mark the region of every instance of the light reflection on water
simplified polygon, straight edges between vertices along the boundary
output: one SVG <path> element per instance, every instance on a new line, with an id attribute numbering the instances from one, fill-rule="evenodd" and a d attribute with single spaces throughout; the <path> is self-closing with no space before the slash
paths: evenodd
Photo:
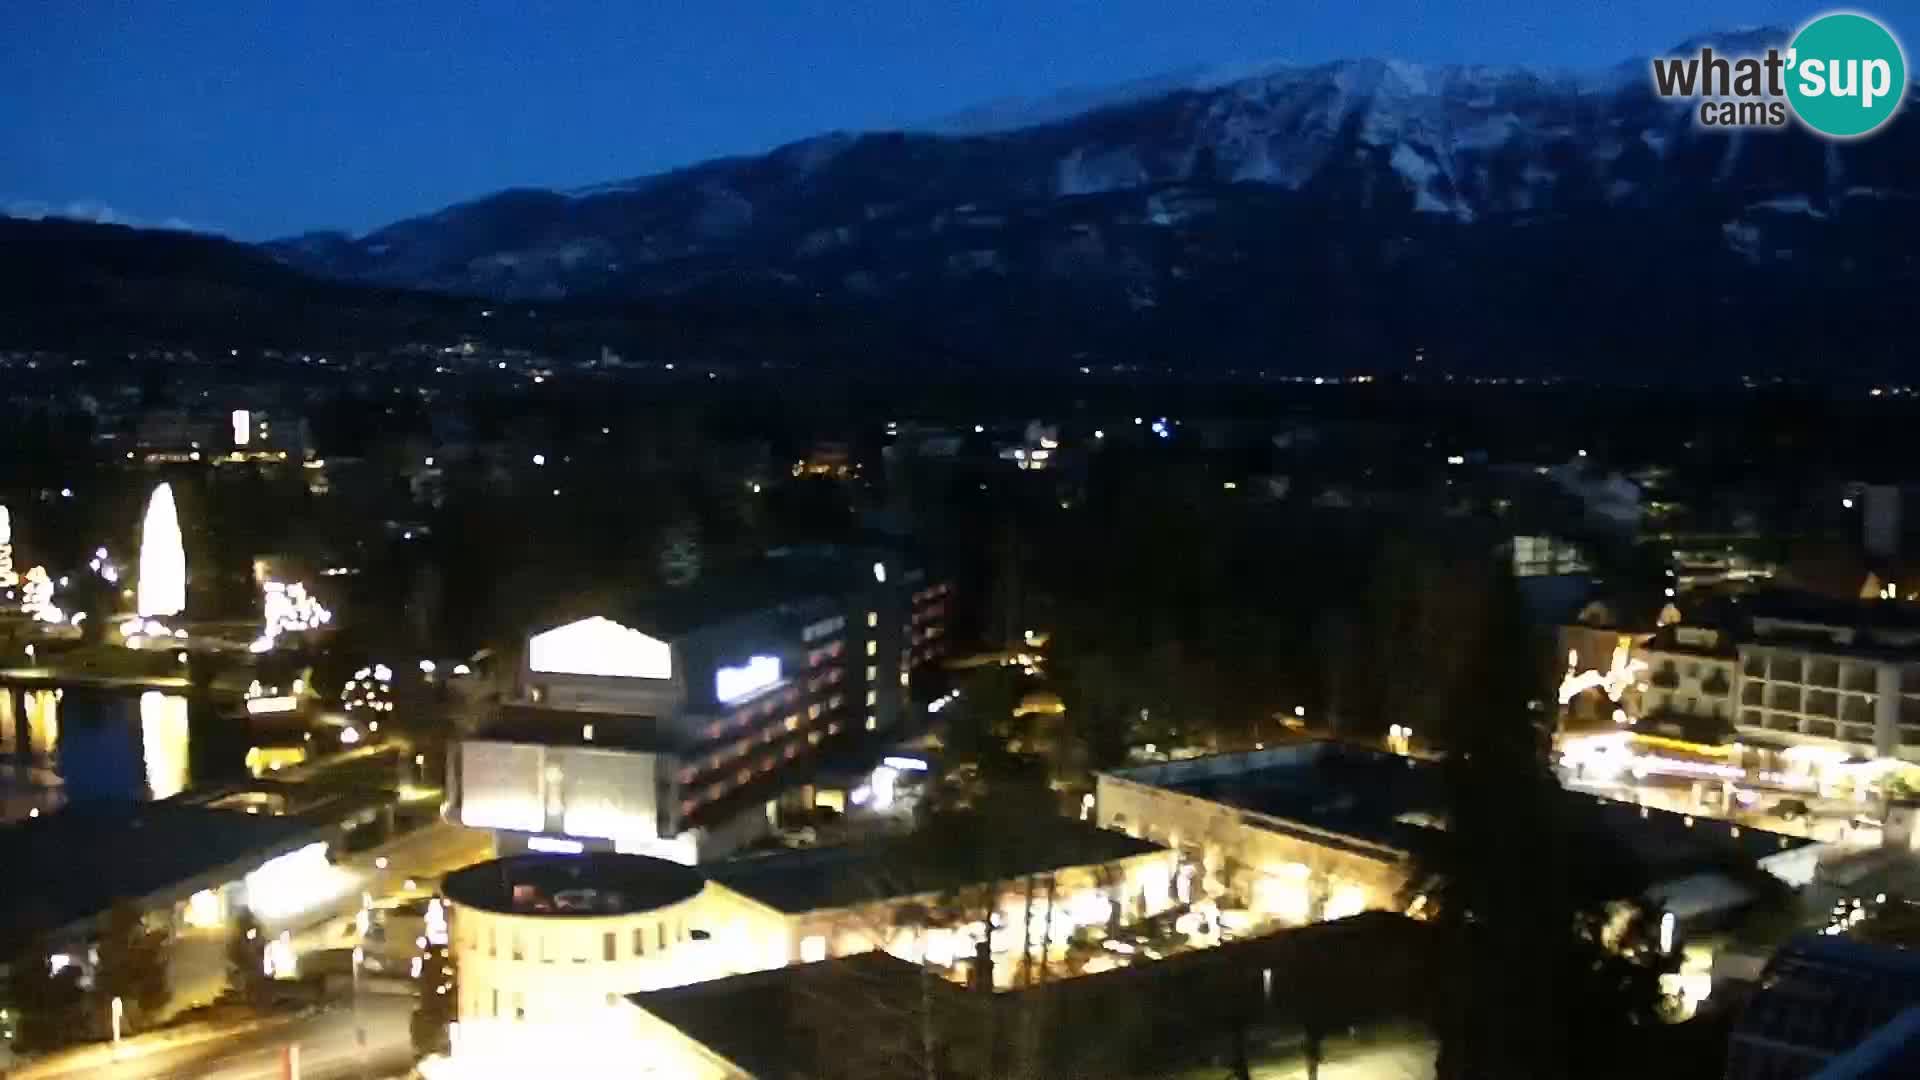
<path id="1" fill-rule="evenodd" d="M 192 783 L 190 704 L 184 695 L 154 690 L 138 693 L 70 693 L 58 688 L 0 686 L 0 768 L 13 777 L 15 786 L 44 787 L 48 781 L 66 788 L 68 798 L 89 797 L 164 799 L 180 793 Z"/>
<path id="2" fill-rule="evenodd" d="M 188 702 L 184 696 L 147 690 L 140 697 L 141 736 L 146 782 L 152 799 L 166 799 L 186 789 L 189 778 L 189 743 Z"/>
<path id="3" fill-rule="evenodd" d="M 25 713 L 28 729 L 28 749 L 31 754 L 42 757 L 51 757 L 59 743 L 59 704 L 63 697 L 63 692 L 57 689 L 38 689 L 25 692 Z"/>

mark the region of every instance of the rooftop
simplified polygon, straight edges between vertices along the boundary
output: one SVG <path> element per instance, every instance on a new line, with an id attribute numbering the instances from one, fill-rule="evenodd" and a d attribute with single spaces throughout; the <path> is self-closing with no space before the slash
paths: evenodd
<path id="1" fill-rule="evenodd" d="M 630 610 L 611 614 L 623 623 L 669 640 L 766 609 L 824 604 L 857 587 L 873 586 L 872 564 L 883 560 L 898 569 L 919 562 L 897 551 L 835 546 L 779 548 L 756 560 L 705 576 L 686 588 L 653 590 Z"/>
<path id="2" fill-rule="evenodd" d="M 121 898 L 137 900 L 244 861 L 262 863 L 316 827 L 312 818 L 251 814 L 163 800 L 159 802 L 78 802 L 52 813 L 0 827 L 0 866 L 5 868 L 9 883 L 0 893 L 0 955 L 10 955 L 32 929 L 54 929 L 101 914 Z"/>
<path id="3" fill-rule="evenodd" d="M 835 1028 L 862 1032 L 865 1040 L 887 1039 L 901 1022 L 902 1010 L 891 1003 L 916 999 L 923 989 L 948 1000 L 968 992 L 942 979 L 923 979 L 920 967 L 882 952 L 868 952 L 840 958 L 729 977 L 671 989 L 630 995 L 629 1000 L 756 1077 L 822 1076 L 847 1067 L 843 1054 L 830 1063 L 818 1058 L 833 1052 L 810 1035 L 809 1011 L 828 1007 L 837 1013 Z M 902 1080 L 918 1071 L 902 1071 Z"/>
<path id="4" fill-rule="evenodd" d="M 1337 842 L 1343 838 L 1405 851 L 1417 845 L 1428 830 L 1421 823 L 1441 806 L 1440 773 L 1415 759 L 1317 740 L 1237 754 L 1225 754 L 1118 769 L 1112 775 L 1146 785 L 1160 787 L 1306 827 L 1310 840 Z"/>
<path id="5" fill-rule="evenodd" d="M 1355 849 L 1385 855 L 1415 852 L 1431 840 L 1444 806 L 1441 771 L 1435 763 L 1327 741 L 1312 741 L 1245 753 L 1219 755 L 1115 770 L 1116 777 L 1205 799 L 1278 820 L 1249 822 L 1286 832 L 1296 827 L 1303 838 L 1330 844 L 1352 843 Z M 1571 827 L 1598 842 L 1609 841 L 1643 878 L 1639 887 L 1709 866 L 1734 853 L 1752 860 L 1810 844 L 1809 840 L 1645 807 L 1569 791 Z"/>
<path id="6" fill-rule="evenodd" d="M 1920 953 L 1828 936 L 1804 936 L 1783 947 L 1767 965 L 1761 987 L 1740 1016 L 1729 1042 L 1728 1078 L 1749 1078 L 1810 1075 L 1822 1061 L 1841 1055 L 1920 1001 Z"/>
<path id="7" fill-rule="evenodd" d="M 1015 838 L 989 836 L 962 817 L 950 820 L 950 836 L 977 841 L 971 850 L 949 847 L 936 859 L 918 857 L 923 849 L 912 836 L 883 837 L 840 846 L 753 856 L 708 866 L 710 879 L 787 914 L 845 907 L 882 899 L 941 892 L 997 877 L 1005 879 L 1070 867 L 1096 865 L 1165 849 L 1156 844 L 1066 818 L 1036 818 Z"/>
<path id="8" fill-rule="evenodd" d="M 1753 619 L 1766 619 L 1838 627 L 1906 633 L 1920 633 L 1920 604 L 1832 598 L 1811 593 L 1782 589 L 1769 589 L 1746 598 L 1741 604 L 1742 614 Z"/>
<path id="9" fill-rule="evenodd" d="M 701 873 L 680 864 L 644 856 L 606 853 L 530 854 L 505 857 L 477 864 L 447 875 L 441 889 L 450 900 L 462 906 L 504 914 L 574 917 L 622 915 L 655 910 L 693 898 L 706 886 Z"/>

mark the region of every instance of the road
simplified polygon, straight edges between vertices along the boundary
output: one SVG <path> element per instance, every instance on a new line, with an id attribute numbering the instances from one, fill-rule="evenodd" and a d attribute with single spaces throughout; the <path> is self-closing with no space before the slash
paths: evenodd
<path id="1" fill-rule="evenodd" d="M 405 835 L 376 850 L 352 856 L 342 867 L 353 876 L 353 887 L 335 902 L 309 910 L 298 921 L 270 925 L 270 931 L 291 930 L 297 952 L 354 945 L 354 917 L 359 909 L 363 892 L 377 899 L 400 894 L 431 891 L 440 876 L 493 856 L 491 833 L 436 822 Z"/>
<path id="2" fill-rule="evenodd" d="M 408 1023 L 414 1000 L 409 996 L 365 996 L 359 1009 L 368 1034 L 364 1050 L 357 1044 L 355 1014 L 343 1001 L 323 1013 L 263 1032 L 229 1039 L 215 1039 L 170 1050 L 158 1050 L 115 1063 L 86 1062 L 66 1071 L 34 1071 L 32 1080 L 79 1080 L 83 1077 L 105 1080 L 281 1080 L 285 1050 L 290 1043 L 299 1046 L 300 1080 L 357 1080 L 403 1075 L 414 1062 Z"/>
<path id="3" fill-rule="evenodd" d="M 297 955 L 323 950 L 348 949 L 359 943 L 354 917 L 360 908 L 363 892 L 379 898 L 402 892 L 410 879 L 418 890 L 432 889 L 433 882 L 446 873 L 492 856 L 491 834 L 436 822 L 400 837 L 374 851 L 356 854 L 338 866 L 324 896 L 292 916 L 266 922 L 269 935 L 288 930 Z M 213 1001 L 226 986 L 226 929 L 183 932 L 175 944 L 171 974 L 175 1010 Z M 377 867 L 378 858 L 386 858 L 386 869 Z"/>

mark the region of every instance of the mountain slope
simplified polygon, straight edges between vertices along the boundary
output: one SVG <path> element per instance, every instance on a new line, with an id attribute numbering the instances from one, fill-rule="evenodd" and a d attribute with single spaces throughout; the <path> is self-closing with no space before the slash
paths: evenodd
<path id="1" fill-rule="evenodd" d="M 1707 343 L 1768 353 L 1828 341 L 1805 327 L 1832 322 L 1863 350 L 1885 354 L 1883 302 L 1915 284 L 1915 263 L 1894 237 L 1911 234 L 1920 204 L 1920 125 L 1910 108 L 1873 139 L 1829 144 L 1796 130 L 1727 133 L 1696 127 L 1688 110 L 1654 99 L 1642 64 L 1585 74 L 1360 60 L 1301 67 L 1270 67 L 1228 82 L 1192 74 L 1084 98 L 1104 106 L 1040 125 L 964 136 L 906 132 L 821 136 L 769 152 L 571 192 L 508 191 L 357 237 L 323 233 L 269 246 L 292 266 L 368 282 L 501 297 L 782 296 L 866 305 L 876 319 L 902 319 L 958 353 L 1017 352 L 1025 362 L 1169 363 L 1175 366 L 1284 367 L 1326 362 L 1378 367 L 1404 364 L 1417 347 L 1463 367 L 1526 369 L 1552 355 L 1580 364 Z M 1005 122 L 991 109 L 960 125 L 978 131 Z"/>

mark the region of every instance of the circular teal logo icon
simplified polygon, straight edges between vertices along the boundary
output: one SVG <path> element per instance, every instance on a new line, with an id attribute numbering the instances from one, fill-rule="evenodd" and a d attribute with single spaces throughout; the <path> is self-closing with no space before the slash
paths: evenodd
<path id="1" fill-rule="evenodd" d="M 1844 138 L 1866 135 L 1885 123 L 1898 108 L 1909 84 L 1901 45 L 1885 27 L 1867 16 L 1851 13 L 1834 13 L 1816 19 L 1803 28 L 1793 40 L 1788 54 L 1789 74 L 1786 90 L 1791 107 L 1804 123 L 1821 134 Z"/>

